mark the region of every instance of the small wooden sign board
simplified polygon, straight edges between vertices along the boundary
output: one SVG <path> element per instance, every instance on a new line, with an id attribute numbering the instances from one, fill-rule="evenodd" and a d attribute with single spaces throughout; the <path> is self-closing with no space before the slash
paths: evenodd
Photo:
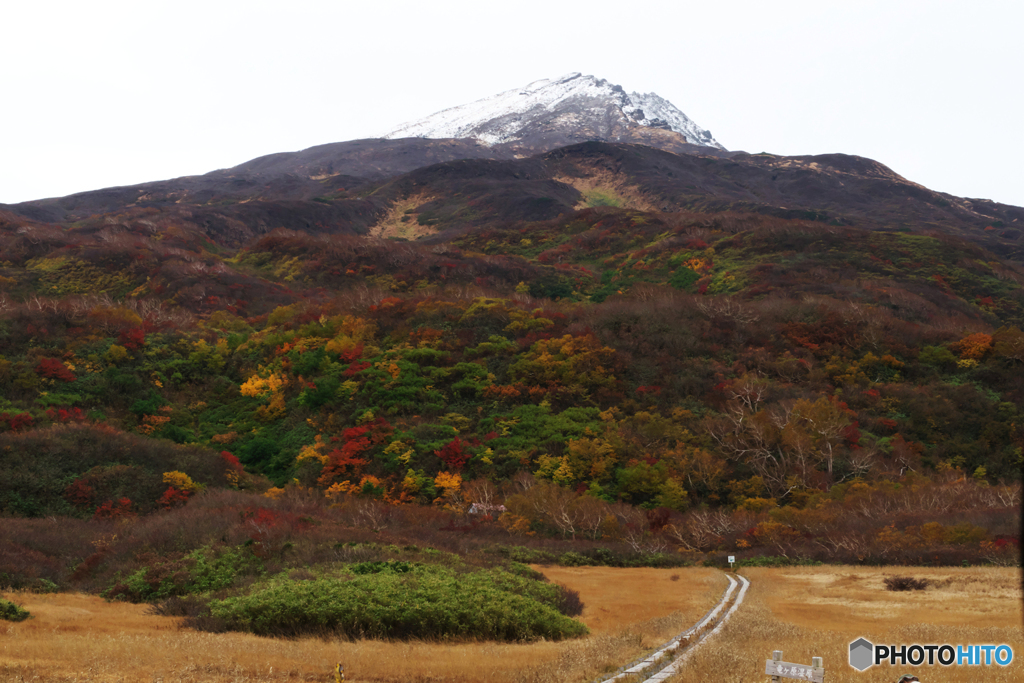
<path id="1" fill-rule="evenodd" d="M 776 677 L 789 678 L 815 682 L 816 683 L 823 683 L 824 679 L 824 668 L 818 667 L 814 667 L 810 665 L 796 664 L 780 661 L 767 660 L 765 673 Z"/>

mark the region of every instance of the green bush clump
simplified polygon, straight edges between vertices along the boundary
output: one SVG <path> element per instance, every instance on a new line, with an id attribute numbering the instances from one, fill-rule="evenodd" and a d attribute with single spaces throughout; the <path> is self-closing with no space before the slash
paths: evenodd
<path id="1" fill-rule="evenodd" d="M 40 577 L 31 582 L 28 587 L 31 592 L 43 594 L 50 593 L 55 593 L 60 591 L 60 587 L 56 584 L 48 579 Z"/>
<path id="2" fill-rule="evenodd" d="M 524 577 L 528 579 L 543 581 L 546 579 L 543 574 L 537 571 L 525 564 L 513 561 L 506 564 L 506 570 L 516 575 Z"/>
<path id="3" fill-rule="evenodd" d="M 676 554 L 668 553 L 639 553 L 628 551 L 618 551 L 601 547 L 563 553 L 559 555 L 554 553 L 522 546 L 497 546 L 493 551 L 515 563 L 532 564 L 554 564 L 565 566 L 651 567 L 671 567 L 690 566 L 691 562 Z"/>
<path id="4" fill-rule="evenodd" d="M 0 597 L 0 620 L 5 620 L 18 622 L 26 619 L 31 615 L 28 611 L 17 605 Z"/>
<path id="5" fill-rule="evenodd" d="M 361 575 L 385 572 L 400 573 L 408 573 L 413 569 L 414 565 L 408 562 L 394 560 L 392 561 L 386 561 L 366 562 L 352 565 L 348 568 L 352 573 Z"/>
<path id="6" fill-rule="evenodd" d="M 40 577 L 34 578 L 28 577 L 23 574 L 19 573 L 12 574 L 4 572 L 0 572 L 0 589 L 15 590 L 25 590 L 36 594 L 55 593 L 60 591 L 60 586 L 46 578 Z"/>
<path id="7" fill-rule="evenodd" d="M 557 557 L 555 554 L 541 550 L 534 549 L 523 546 L 499 546 L 496 550 L 499 554 L 517 563 L 528 564 L 548 564 L 556 561 Z"/>
<path id="8" fill-rule="evenodd" d="M 140 602 L 160 600 L 173 596 L 204 593 L 223 589 L 231 586 L 239 575 L 258 575 L 263 573 L 263 563 L 245 548 L 232 548 L 219 551 L 204 547 L 177 559 L 165 560 L 143 568 L 118 581 L 101 595 L 109 600 L 126 600 L 132 602 Z"/>
<path id="9" fill-rule="evenodd" d="M 675 288 L 689 291 L 692 285 L 700 279 L 700 275 L 691 269 L 684 267 L 680 267 L 673 273 L 669 279 L 669 284 Z"/>
<path id="10" fill-rule="evenodd" d="M 501 569 L 460 574 L 440 566 L 413 565 L 411 571 L 403 573 L 388 571 L 302 581 L 278 577 L 261 584 L 247 595 L 210 602 L 211 617 L 228 630 L 248 631 L 261 635 L 291 636 L 309 633 L 333 633 L 351 637 L 403 638 L 463 638 L 520 641 L 542 638 L 555 640 L 587 634 L 586 626 L 557 612 L 557 605 L 565 600 L 560 587 L 526 578 Z"/>
<path id="11" fill-rule="evenodd" d="M 558 558 L 559 565 L 568 567 L 585 566 L 590 566 L 600 564 L 600 562 L 579 553 L 570 551 L 565 553 Z"/>
<path id="12" fill-rule="evenodd" d="M 750 558 L 740 559 L 734 564 L 740 567 L 775 567 L 798 566 L 819 566 L 824 563 L 810 558 L 793 558 L 782 556 L 755 556 Z"/>
<path id="13" fill-rule="evenodd" d="M 546 578 L 541 575 L 537 578 L 515 571 L 509 571 L 503 568 L 494 568 L 480 573 L 490 584 L 502 590 L 527 597 L 557 609 L 560 598 L 559 585 L 548 583 Z"/>
<path id="14" fill-rule="evenodd" d="M 690 563 L 679 556 L 665 553 L 646 553 L 616 552 L 607 548 L 594 548 L 578 552 L 569 551 L 558 557 L 558 564 L 562 566 L 590 566 L 627 567 L 672 567 L 685 566 Z"/>

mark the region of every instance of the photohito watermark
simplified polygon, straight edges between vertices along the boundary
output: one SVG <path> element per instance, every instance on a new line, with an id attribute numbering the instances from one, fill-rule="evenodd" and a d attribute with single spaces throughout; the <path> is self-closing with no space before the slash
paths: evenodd
<path id="1" fill-rule="evenodd" d="M 849 665 L 861 672 L 873 666 L 884 664 L 919 666 L 925 664 L 947 666 L 1008 666 L 1013 660 L 1013 649 L 1007 645 L 958 645 L 948 644 L 876 645 L 862 637 L 849 644 Z"/>

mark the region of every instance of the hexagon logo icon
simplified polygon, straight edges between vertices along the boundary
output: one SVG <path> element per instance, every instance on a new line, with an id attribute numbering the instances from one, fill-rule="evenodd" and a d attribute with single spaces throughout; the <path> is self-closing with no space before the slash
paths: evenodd
<path id="1" fill-rule="evenodd" d="M 849 665 L 861 672 L 867 669 L 873 665 L 873 653 L 874 647 L 872 643 L 862 637 L 850 643 L 849 648 Z"/>

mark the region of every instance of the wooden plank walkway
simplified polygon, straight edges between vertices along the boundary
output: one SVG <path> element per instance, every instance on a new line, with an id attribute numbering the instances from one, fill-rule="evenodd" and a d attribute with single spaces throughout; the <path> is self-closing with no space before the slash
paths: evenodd
<path id="1" fill-rule="evenodd" d="M 627 665 L 613 675 L 599 680 L 603 683 L 660 683 L 677 673 L 687 657 L 704 639 L 716 633 L 735 611 L 742 602 L 750 583 L 745 576 L 726 574 L 729 584 L 718 603 L 695 624 L 664 644 L 652 653 Z"/>

